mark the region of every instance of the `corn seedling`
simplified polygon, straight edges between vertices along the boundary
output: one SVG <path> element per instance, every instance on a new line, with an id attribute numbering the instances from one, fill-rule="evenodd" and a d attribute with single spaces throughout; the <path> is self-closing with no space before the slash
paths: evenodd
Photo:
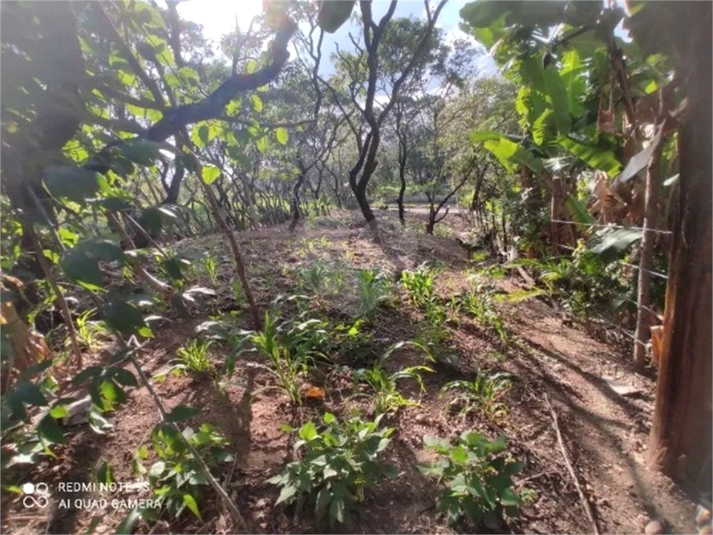
<path id="1" fill-rule="evenodd" d="M 454 407 L 460 407 L 460 414 L 465 417 L 471 412 L 480 411 L 488 417 L 494 419 L 500 418 L 507 414 L 507 406 L 500 401 L 511 385 L 509 374 L 503 372 L 492 375 L 479 374 L 472 381 L 460 380 L 449 382 L 441 389 L 441 393 L 456 391 L 455 397 L 450 401 L 449 406 Z"/>

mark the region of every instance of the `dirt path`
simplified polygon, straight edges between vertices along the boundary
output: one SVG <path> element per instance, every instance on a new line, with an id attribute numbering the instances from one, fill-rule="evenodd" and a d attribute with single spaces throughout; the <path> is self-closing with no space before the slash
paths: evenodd
<path id="1" fill-rule="evenodd" d="M 565 444 L 581 483 L 585 486 L 600 533 L 622 533 L 641 532 L 649 520 L 656 519 L 667 525 L 672 532 L 683 533 L 695 532 L 695 507 L 668 479 L 647 469 L 644 460 L 653 403 L 653 381 L 630 371 L 624 360 L 609 347 L 590 337 L 580 329 L 568 326 L 544 303 L 533 300 L 519 306 L 513 315 L 512 327 L 525 343 L 528 351 L 515 363 L 542 393 L 547 392 L 558 415 Z M 534 434 L 526 439 L 535 451 L 542 451 L 565 471 L 554 436 L 554 429 L 546 429 L 547 440 Z M 604 378 L 635 387 L 640 393 L 636 398 L 623 397 L 611 389 Z M 532 400 L 539 405 L 538 412 L 546 419 L 547 411 L 540 400 Z M 572 489 L 571 479 L 567 474 L 568 488 Z"/>

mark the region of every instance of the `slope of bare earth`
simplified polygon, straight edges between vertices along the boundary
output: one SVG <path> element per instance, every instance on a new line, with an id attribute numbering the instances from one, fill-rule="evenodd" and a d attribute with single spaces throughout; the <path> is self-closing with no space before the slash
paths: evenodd
<path id="1" fill-rule="evenodd" d="M 425 390 L 418 405 L 403 408 L 388 423 L 397 430 L 386 457 L 403 471 L 401 476 L 368 490 L 358 522 L 345 532 L 374 533 L 452 533 L 434 509 L 437 486 L 418 471 L 417 465 L 432 458 L 423 449 L 423 437 L 431 434 L 452 440 L 465 430 L 478 430 L 492 437 L 505 433 L 512 454 L 525 464 L 515 483 L 531 497 L 518 519 L 510 519 L 505 530 L 519 533 L 602 533 L 642 533 L 649 520 L 658 520 L 671 533 L 695 533 L 695 504 L 668 479 L 645 468 L 645 458 L 654 387 L 653 379 L 632 373 L 627 354 L 592 337 L 537 298 L 498 306 L 511 337 L 504 344 L 471 318 L 451 315 L 443 328 L 448 333 L 447 348 L 459 357 L 455 367 L 438 367 L 424 378 Z M 292 509 L 273 506 L 279 489 L 265 482 L 278 471 L 289 455 L 288 437 L 279 429 L 282 424 L 298 425 L 327 411 L 340 415 L 347 406 L 352 382 L 331 372 L 313 374 L 309 381 L 325 390 L 325 398 L 292 411 L 286 398 L 276 394 L 252 394 L 273 380 L 247 358 L 240 361 L 232 381 L 221 390 L 207 377 L 168 375 L 164 382 L 152 381 L 167 410 L 184 403 L 202 409 L 190 423 L 211 422 L 229 439 L 236 461 L 215 475 L 250 522 L 251 530 L 258 533 L 317 532 L 309 514 L 297 515 Z M 395 280 L 400 272 L 426 262 L 437 263 L 436 290 L 445 299 L 472 287 L 476 267 L 451 237 L 463 227 L 459 214 L 448 217 L 435 237 L 422 234 L 422 215 L 412 214 L 403 230 L 391 213 L 380 215 L 383 245 L 375 244 L 355 213 L 343 213 L 316 219 L 292 235 L 283 227 L 236 234 L 244 253 L 258 305 L 263 309 L 278 295 L 297 291 L 297 272 L 319 264 L 335 269 L 378 268 Z M 69 443 L 56 449 L 57 459 L 49 458 L 21 477 L 27 481 L 46 482 L 52 490 L 47 508 L 30 508 L 6 493 L 2 506 L 2 532 L 10 534 L 40 533 L 113 533 L 127 512 L 119 507 L 61 506 L 61 499 L 102 498 L 96 495 L 57 492 L 59 481 L 90 481 L 92 468 L 102 459 L 108 461 L 118 482 L 133 479 L 131 464 L 138 446 L 150 443 L 149 433 L 160 419 L 149 393 L 138 387 L 111 417 L 115 430 L 98 436 L 85 425 L 68 428 Z M 212 315 L 236 309 L 230 288 L 234 277 L 227 246 L 220 234 L 177 242 L 173 247 L 187 255 L 210 251 L 219 261 L 217 297 L 195 306 L 188 317 L 172 317 L 146 345 L 141 354 L 142 366 L 150 378 L 167 370 L 177 348 L 196 336 L 195 327 Z M 507 407 L 507 415 L 494 419 L 477 412 L 466 419 L 450 412 L 440 387 L 453 378 L 471 378 L 482 369 L 511 372 L 514 385 L 501 400 Z M 393 343 L 417 337 L 425 319 L 409 305 L 403 290 L 395 286 L 392 295 L 367 324 L 375 355 Z M 151 526 L 140 521 L 134 529 L 143 533 L 233 533 L 237 529 L 217 496 L 207 487 L 201 503 L 201 521 L 187 512 L 177 519 L 167 517 Z M 353 315 L 354 297 L 347 293 L 315 297 L 315 310 L 332 317 Z M 391 366 L 416 364 L 422 357 L 409 350 L 399 352 Z M 595 525 L 587 516 L 564 456 L 572 465 Z M 489 281 L 505 292 L 516 291 L 518 282 L 507 277 Z M 608 379 L 630 387 L 636 395 L 623 397 L 611 389 Z M 86 358 L 99 363 L 111 353 L 108 348 Z M 553 423 L 554 412 L 561 432 L 563 453 Z M 345 361 L 346 372 L 364 363 Z M 224 356 L 215 350 L 212 356 L 218 364 Z M 243 326 L 249 328 L 247 314 L 242 314 Z"/>

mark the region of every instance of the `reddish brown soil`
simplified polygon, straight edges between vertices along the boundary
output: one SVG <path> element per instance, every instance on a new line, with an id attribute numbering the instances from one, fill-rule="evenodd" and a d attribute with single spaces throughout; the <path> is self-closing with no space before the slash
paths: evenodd
<path id="1" fill-rule="evenodd" d="M 397 430 L 386 457 L 403 471 L 401 476 L 368 490 L 357 525 L 342 532 L 373 533 L 453 533 L 435 511 L 436 484 L 421 474 L 416 465 L 432 458 L 423 448 L 423 437 L 431 434 L 452 440 L 465 430 L 478 430 L 491 437 L 506 434 L 512 454 L 525 464 L 515 483 L 534 490 L 534 502 L 523 507 L 521 519 L 510 520 L 506 529 L 515 533 L 592 533 L 594 529 L 586 515 L 559 446 L 547 400 L 556 412 L 566 451 L 593 512 L 599 533 L 641 533 L 649 519 L 659 519 L 670 533 L 695 533 L 695 504 L 670 480 L 645 468 L 647 438 L 651 417 L 654 380 L 632 372 L 628 355 L 589 336 L 584 329 L 563 318 L 541 300 L 533 299 L 514 305 L 499 305 L 514 342 L 504 346 L 469 318 L 453 318 L 444 327 L 449 333 L 448 345 L 460 356 L 457 369 L 440 368 L 424 377 L 426 389 L 419 406 L 405 407 L 388 422 Z M 323 401 L 292 411 L 286 397 L 267 391 L 252 398 L 250 394 L 273 380 L 250 364 L 252 357 L 239 361 L 232 383 L 220 392 L 211 379 L 168 375 L 164 382 L 151 381 L 167 410 L 184 403 L 202 409 L 190 424 L 213 423 L 229 441 L 236 460 L 215 475 L 257 533 L 318 532 L 308 515 L 296 516 L 290 508 L 273 507 L 279 489 L 267 483 L 291 454 L 287 438 L 280 428 L 284 422 L 296 426 L 327 411 L 342 414 L 348 393 L 332 376 L 312 378 L 327 392 Z M 436 290 L 445 298 L 473 286 L 467 275 L 473 271 L 464 251 L 451 238 L 422 235 L 422 221 L 412 217 L 403 231 L 392 216 L 381 218 L 384 246 L 375 244 L 354 213 L 322 218 L 291 235 L 284 227 L 237 234 L 247 262 L 253 290 L 262 309 L 280 293 L 295 291 L 295 270 L 314 263 L 341 261 L 357 267 L 377 267 L 391 275 L 433 259 L 440 263 Z M 94 434 L 87 425 L 68 428 L 69 444 L 56 448 L 57 459 L 48 458 L 30 472 L 13 474 L 15 481 L 47 482 L 55 490 L 59 481 L 89 481 L 93 467 L 102 459 L 108 460 L 118 481 L 132 480 L 131 461 L 160 418 L 147 389 L 132 389 L 128 401 L 110 417 L 115 429 L 104 436 Z M 235 308 L 229 288 L 234 276 L 229 253 L 221 235 L 175 243 L 176 249 L 185 253 L 212 250 L 220 261 L 220 296 L 193 309 L 189 318 L 172 318 L 142 350 L 141 365 L 149 378 L 168 369 L 177 348 L 195 335 L 195 327 L 214 313 Z M 96 518 L 95 533 L 114 533 L 125 511 L 58 509 L 61 493 L 53 492 L 47 509 L 28 509 L 5 492 L 1 532 L 10 534 L 51 533 L 85 533 Z M 468 376 L 482 368 L 512 372 L 514 381 L 504 400 L 508 415 L 494 422 L 479 413 L 463 418 L 448 411 L 448 399 L 438 394 L 447 381 Z M 200 506 L 203 522 L 187 512 L 178 519 L 166 518 L 152 525 L 139 521 L 134 530 L 143 533 L 234 533 L 237 528 L 215 493 L 208 486 Z M 416 335 L 423 317 L 408 304 L 402 290 L 398 290 L 370 323 L 375 352 Z M 619 396 L 606 385 L 604 375 L 640 389 L 637 398 Z M 423 359 L 413 350 L 399 352 L 389 366 L 413 365 Z M 316 301 L 331 316 L 349 307 L 344 302 Z M 449 216 L 443 234 L 451 233 L 462 224 L 457 216 Z M 517 288 L 516 280 L 494 280 L 506 293 Z M 109 350 L 88 358 L 101 362 Z M 214 351 L 216 363 L 223 357 Z"/>

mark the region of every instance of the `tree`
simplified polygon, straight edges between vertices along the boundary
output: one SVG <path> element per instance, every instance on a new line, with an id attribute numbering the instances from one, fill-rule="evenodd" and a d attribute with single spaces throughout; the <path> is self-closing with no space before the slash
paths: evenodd
<path id="1" fill-rule="evenodd" d="M 680 163 L 678 202 L 674 213 L 673 236 L 664 322 L 663 351 L 660 364 L 650 454 L 651 462 L 673 477 L 694 482 L 708 489 L 711 483 L 711 321 L 711 196 L 709 147 L 711 140 L 711 69 L 708 50 L 711 30 L 711 5 L 706 2 L 689 2 L 684 20 L 678 3 L 629 3 L 632 15 L 629 19 L 619 8 L 592 2 L 549 2 L 506 4 L 479 1 L 468 5 L 460 12 L 487 46 L 501 39 L 495 55 L 499 62 L 511 61 L 525 85 L 518 96 L 518 107 L 530 131 L 529 141 L 513 148 L 504 138 L 482 134 L 480 139 L 493 139 L 489 149 L 505 164 L 519 161 L 532 169 L 542 155 L 532 145 L 540 146 L 552 127 L 557 133 L 555 143 L 590 166 L 619 176 L 610 186 L 619 188 L 618 195 L 629 195 L 625 212 L 630 221 L 640 220 L 644 211 L 637 208 L 631 179 L 646 167 L 651 157 L 634 158 L 644 137 L 643 125 L 651 121 L 645 105 L 649 94 L 674 89 L 675 93 L 664 113 L 677 125 Z M 611 97 L 607 106 L 587 98 L 587 87 L 606 87 Z M 622 19 L 633 35 L 632 43 L 624 43 L 613 31 Z M 585 57 L 592 58 L 590 70 L 571 68 Z M 544 39 L 547 44 L 540 62 L 533 61 Z M 675 84 L 667 76 L 672 59 L 675 66 Z M 598 144 L 574 135 L 575 128 Z M 569 73 L 569 83 L 562 85 L 563 73 Z M 579 85 L 579 98 L 570 92 Z M 627 125 L 623 136 L 617 124 Z M 553 35 L 548 31 L 555 26 L 560 30 Z M 619 247 L 624 251 L 630 240 Z"/>
<path id="2" fill-rule="evenodd" d="M 428 0 L 424 2 L 427 17 L 425 23 L 413 20 L 391 21 L 397 4 L 397 0 L 392 0 L 386 13 L 377 24 L 373 19 L 370 1 L 360 1 L 362 29 L 362 43 L 351 37 L 355 50 L 354 55 L 338 51 L 334 59 L 339 76 L 346 81 L 346 87 L 339 88 L 320 77 L 320 81 L 327 89 L 336 106 L 340 109 L 354 137 L 359 156 L 349 172 L 349 182 L 363 216 L 378 240 L 378 226 L 367 196 L 367 188 L 378 163 L 377 157 L 381 141 L 383 123 L 396 103 L 400 90 L 411 77 L 416 67 L 427 62 L 434 43 L 433 35 L 435 24 L 447 0 L 441 0 L 432 13 Z M 361 120 L 361 125 L 350 118 L 347 108 L 355 109 Z"/>

